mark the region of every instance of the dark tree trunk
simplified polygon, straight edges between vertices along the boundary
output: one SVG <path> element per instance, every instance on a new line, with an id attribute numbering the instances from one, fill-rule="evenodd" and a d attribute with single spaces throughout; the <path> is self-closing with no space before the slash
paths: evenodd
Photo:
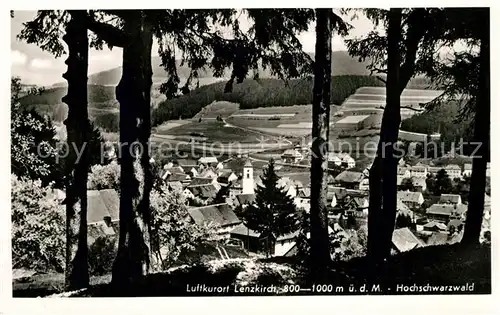
<path id="1" fill-rule="evenodd" d="M 159 251 L 159 248 L 153 248 L 158 246 L 152 237 L 151 222 L 152 218 L 150 208 L 150 194 L 154 182 L 151 163 L 150 162 L 149 142 L 151 133 L 151 98 L 152 76 L 153 74 L 151 62 L 151 55 L 153 39 L 153 32 L 152 27 L 148 22 L 143 12 L 142 21 L 142 30 L 141 34 L 143 50 L 141 62 L 143 66 L 143 78 L 144 82 L 143 89 L 143 98 L 140 111 L 141 118 L 140 122 L 139 139 L 141 145 L 144 149 L 141 158 L 141 164 L 144 174 L 144 183 L 141 203 L 139 208 L 144 226 L 144 237 L 145 243 L 149 248 L 148 252 L 149 254 L 146 258 L 146 268 L 149 273 L 152 267 L 157 270 L 161 265 L 161 262 L 153 262 L 154 258 L 152 254 L 155 250 Z"/>
<path id="2" fill-rule="evenodd" d="M 490 52 L 489 9 L 484 9 L 484 16 L 480 34 L 482 34 L 480 47 L 479 68 L 479 83 L 476 98 L 476 111 L 475 116 L 473 142 L 482 144 L 473 159 L 473 163 L 468 208 L 462 244 L 478 244 L 482 225 L 486 187 L 486 175 L 487 163 L 490 157 Z"/>
<path id="3" fill-rule="evenodd" d="M 141 35 L 143 26 L 143 19 L 142 12 L 138 10 L 130 10 L 125 13 L 124 31 L 127 41 L 123 48 L 123 70 L 122 77 L 116 89 L 117 100 L 120 104 L 120 157 L 121 170 L 120 193 L 120 231 L 117 258 L 114 263 L 112 280 L 114 284 L 121 289 L 125 289 L 126 285 L 139 278 L 144 274 L 145 270 L 144 264 L 146 260 L 147 250 L 144 241 L 142 220 L 136 213 L 135 208 L 137 204 L 136 200 L 140 197 L 139 185 L 134 172 L 134 147 L 138 142 L 141 113 L 141 106 L 144 102 L 144 89 L 145 85 L 142 60 L 144 47 Z"/>
<path id="4" fill-rule="evenodd" d="M 87 105 L 88 40 L 85 24 L 86 11 L 80 10 L 70 11 L 71 19 L 67 27 L 66 34 L 62 37 L 68 46 L 69 54 L 66 62 L 68 70 L 63 76 L 68 82 L 68 92 L 62 101 L 68 104 L 68 117 L 65 123 L 67 130 L 67 140 L 69 147 L 69 152 L 66 162 L 66 179 L 67 187 L 66 192 L 67 196 L 66 201 L 66 267 L 65 274 L 66 286 L 69 290 L 84 288 L 89 285 L 87 236 L 87 191 L 86 187 L 88 174 L 88 147 L 89 127 Z M 78 218 L 75 208 L 78 201 L 80 206 Z M 79 160 L 76 150 L 83 150 Z"/>
<path id="5" fill-rule="evenodd" d="M 369 257 L 375 265 L 390 255 L 391 241 L 395 222 L 397 193 L 397 158 L 394 154 L 394 149 L 398 139 L 399 127 L 401 121 L 400 110 L 400 84 L 399 80 L 400 62 L 400 55 L 399 46 L 401 39 L 401 9 L 390 9 L 389 15 L 388 38 L 388 69 L 386 89 L 387 104 L 383 115 L 379 142 L 376 157 L 370 172 L 370 199 L 368 225 L 368 253 Z"/>
<path id="6" fill-rule="evenodd" d="M 313 143 L 312 141 L 311 178 L 311 209 L 310 213 L 311 231 L 311 258 L 313 275 L 315 281 L 321 280 L 326 271 L 331 260 L 329 246 L 327 208 L 326 209 L 327 201 L 326 197 L 327 189 L 328 148 L 329 126 L 330 106 L 331 60 L 332 20 L 332 9 L 316 9 L 316 39 L 314 73 L 313 104 L 312 123 L 313 121 L 312 133 Z"/>

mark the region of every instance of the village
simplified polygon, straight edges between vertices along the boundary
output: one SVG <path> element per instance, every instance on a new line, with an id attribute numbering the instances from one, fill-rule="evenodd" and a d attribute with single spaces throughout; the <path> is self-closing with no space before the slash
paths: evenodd
<path id="1" fill-rule="evenodd" d="M 258 168 L 265 168 L 262 162 L 247 155 L 228 157 L 223 160 L 210 155 L 196 159 L 172 159 L 160 166 L 158 175 L 170 190 L 181 192 L 184 197 L 192 222 L 201 226 L 212 225 L 217 227 L 218 242 L 212 249 L 212 258 L 223 259 L 242 257 L 264 257 L 264 243 L 269 240 L 245 225 L 244 219 L 237 215 L 237 208 L 244 208 L 255 202 L 256 190 L 262 183 Z M 418 162 L 412 166 L 401 159 L 398 168 L 397 218 L 392 240 L 394 254 L 425 246 L 458 243 L 462 236 L 467 208 L 467 192 L 465 183 L 471 176 L 471 163 L 433 166 Z M 331 233 L 343 233 L 348 230 L 367 229 L 369 201 L 369 191 L 368 178 L 370 165 L 360 168 L 349 154 L 332 152 L 328 156 L 330 174 L 328 176 L 327 207 Z M 89 190 L 89 234 L 93 239 L 118 233 L 119 219 L 119 197 L 116 190 L 106 189 L 101 191 Z M 310 172 L 287 172 L 280 174 L 278 186 L 292 198 L 298 211 L 310 212 Z M 297 252 L 297 232 L 281 235 L 273 240 L 274 248 L 272 256 L 294 256 Z M 301 162 L 307 160 L 307 149 L 286 149 L 275 162 L 278 170 L 290 165 L 304 166 Z M 456 187 L 452 190 L 432 188 L 440 176 Z M 486 195 L 483 224 L 489 231 L 490 207 L 490 196 Z"/>

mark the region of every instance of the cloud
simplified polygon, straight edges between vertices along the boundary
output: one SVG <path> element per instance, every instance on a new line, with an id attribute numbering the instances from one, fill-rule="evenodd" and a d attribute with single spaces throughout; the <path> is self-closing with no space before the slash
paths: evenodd
<path id="1" fill-rule="evenodd" d="M 27 59 L 27 55 L 17 50 L 11 50 L 11 64 L 14 65 L 23 65 L 26 63 Z"/>
<path id="2" fill-rule="evenodd" d="M 35 58 L 33 58 L 30 64 L 31 68 L 40 69 L 49 69 L 53 67 L 52 61 L 48 59 Z"/>

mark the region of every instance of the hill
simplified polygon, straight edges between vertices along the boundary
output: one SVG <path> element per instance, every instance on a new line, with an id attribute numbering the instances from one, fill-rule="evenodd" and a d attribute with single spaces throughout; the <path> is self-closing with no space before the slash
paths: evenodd
<path id="1" fill-rule="evenodd" d="M 240 104 L 240 109 L 246 109 L 262 107 L 283 106 L 302 105 L 311 103 L 313 82 L 312 78 L 308 78 L 292 80 L 286 83 L 278 79 L 267 78 L 258 80 L 248 79 L 244 80 L 241 84 L 235 84 L 231 93 L 224 93 L 225 82 L 220 82 L 198 88 L 190 93 L 171 100 L 167 100 L 159 104 L 153 113 L 153 124 L 158 125 L 168 120 L 182 118 L 192 117 L 198 113 L 203 107 L 215 101 L 226 101 Z M 380 86 L 383 84 L 374 77 L 351 75 L 344 75 L 342 76 L 333 76 L 331 87 L 331 103 L 339 105 L 350 95 L 356 91 L 359 87 L 366 86 Z"/>
<path id="2" fill-rule="evenodd" d="M 360 62 L 355 58 L 351 57 L 346 51 L 332 51 L 332 75 L 369 75 L 369 71 L 365 70 L 368 62 Z M 121 78 L 122 70 L 121 66 L 90 75 L 88 79 L 89 84 L 109 86 L 116 86 Z M 167 74 L 161 66 L 161 59 L 157 56 L 152 57 L 153 78 L 153 82 L 163 82 L 167 79 Z M 200 85 L 212 84 L 215 80 L 213 73 L 210 69 L 199 71 Z M 187 65 L 181 65 L 181 61 L 177 60 L 177 70 L 182 83 L 189 77 L 190 70 Z M 272 76 L 268 69 L 265 70 L 261 69 L 258 75 L 262 78 L 271 78 Z M 55 83 L 53 87 L 66 86 L 66 82 Z M 230 73 L 228 69 L 222 79 L 227 79 L 230 77 Z M 314 58 L 314 53 L 307 53 L 313 58 Z"/>

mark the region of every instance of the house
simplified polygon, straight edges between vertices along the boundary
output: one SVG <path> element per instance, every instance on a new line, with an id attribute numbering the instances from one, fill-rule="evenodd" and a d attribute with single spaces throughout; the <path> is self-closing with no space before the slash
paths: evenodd
<path id="1" fill-rule="evenodd" d="M 392 236 L 392 246 L 391 253 L 394 254 L 405 252 L 416 248 L 420 248 L 426 246 L 409 228 L 405 227 L 406 228 L 395 229 Z"/>
<path id="2" fill-rule="evenodd" d="M 444 223 L 433 221 L 431 221 L 424 225 L 423 224 L 423 229 L 424 231 L 437 232 L 446 232 L 447 230 L 447 225 L 444 224 Z"/>
<path id="3" fill-rule="evenodd" d="M 216 227 L 218 231 L 218 234 L 226 238 L 230 238 L 230 231 L 235 227 L 241 223 L 241 222 L 227 203 L 221 203 L 223 204 L 218 204 L 200 207 L 192 207 L 188 209 L 188 213 L 195 223 L 201 226 L 207 226 L 211 225 Z"/>
<path id="4" fill-rule="evenodd" d="M 447 223 L 451 219 L 465 219 L 465 215 L 467 210 L 467 206 L 460 204 L 456 205 L 450 204 L 434 204 L 426 210 L 426 214 L 429 219 L 435 220 L 440 222 Z"/>
<path id="5" fill-rule="evenodd" d="M 428 173 L 427 168 L 427 166 L 423 165 L 418 165 L 417 163 L 417 165 L 410 167 L 410 174 L 413 178 L 414 177 L 426 178 Z"/>
<path id="6" fill-rule="evenodd" d="M 286 150 L 285 150 L 281 157 L 284 163 L 288 163 L 293 164 L 300 162 L 303 158 L 303 156 L 301 153 L 294 149 L 288 149 Z"/>
<path id="7" fill-rule="evenodd" d="M 414 186 L 416 191 L 421 192 L 423 192 L 427 190 L 427 187 L 426 178 L 417 177 L 413 177 L 412 180 L 413 186 Z"/>
<path id="8" fill-rule="evenodd" d="M 197 167 L 191 167 L 191 168 L 188 172 L 188 174 L 192 177 L 198 177 L 199 175 L 199 173 L 197 169 L 195 168 Z"/>
<path id="9" fill-rule="evenodd" d="M 167 182 L 167 188 L 171 191 L 183 191 L 183 186 L 181 182 L 179 181 L 171 181 Z"/>
<path id="10" fill-rule="evenodd" d="M 120 203 L 119 196 L 116 190 L 112 189 L 106 189 L 102 190 L 87 190 L 87 199 L 88 207 L 87 214 L 88 236 L 88 243 L 90 244 L 94 243 L 97 238 L 113 235 L 117 235 L 119 228 L 119 205 Z"/>
<path id="11" fill-rule="evenodd" d="M 218 190 L 215 185 L 213 183 L 209 184 L 192 186 L 188 186 L 186 189 L 190 191 L 194 197 L 197 197 L 204 200 L 210 199 L 214 199 L 216 197 Z"/>
<path id="12" fill-rule="evenodd" d="M 218 175 L 218 182 L 226 184 L 228 184 L 237 180 L 238 178 L 236 174 L 231 170 L 224 170 L 224 169 L 220 171 Z"/>
<path id="13" fill-rule="evenodd" d="M 327 206 L 334 208 L 337 206 L 337 200 L 335 192 L 328 190 L 327 193 Z"/>
<path id="14" fill-rule="evenodd" d="M 402 166 L 398 166 L 398 170 L 397 173 L 398 177 L 401 176 L 403 178 L 409 178 L 411 177 L 411 173 L 409 169 L 406 167 Z"/>
<path id="15" fill-rule="evenodd" d="M 439 203 L 444 204 L 453 204 L 455 205 L 462 204 L 461 196 L 456 194 L 441 194 L 440 198 Z"/>
<path id="16" fill-rule="evenodd" d="M 180 166 L 176 166 L 166 167 L 168 165 L 165 165 L 164 170 L 170 172 L 171 174 L 176 173 L 185 173 L 185 172 L 184 168 Z"/>
<path id="17" fill-rule="evenodd" d="M 445 167 L 445 170 L 451 179 L 460 178 L 462 177 L 462 172 L 461 167 L 455 164 L 450 164 Z"/>
<path id="18" fill-rule="evenodd" d="M 359 189 L 361 190 L 368 191 L 369 189 L 369 178 L 366 178 L 362 179 L 359 185 Z"/>
<path id="19" fill-rule="evenodd" d="M 216 181 L 218 177 L 216 171 L 211 168 L 207 168 L 200 172 L 199 177 L 211 178 L 212 179 Z"/>
<path id="20" fill-rule="evenodd" d="M 400 191 L 398 191 L 397 194 L 397 198 L 399 199 L 406 205 L 411 209 L 415 209 L 420 207 L 423 203 L 424 202 L 424 198 L 421 192 Z"/>
<path id="21" fill-rule="evenodd" d="M 428 170 L 428 173 L 434 176 L 436 176 L 439 171 L 443 169 L 443 167 L 429 166 L 427 170 Z"/>
<path id="22" fill-rule="evenodd" d="M 348 169 L 353 168 L 354 168 L 356 164 L 354 159 L 348 154 L 346 153 L 342 153 L 341 156 L 342 160 L 342 164 L 346 166 Z"/>
<path id="23" fill-rule="evenodd" d="M 185 198 L 188 199 L 194 199 L 195 197 L 195 196 L 189 189 L 185 188 L 182 193 Z"/>
<path id="24" fill-rule="evenodd" d="M 329 193 L 333 193 L 336 199 L 336 201 L 341 201 L 348 195 L 347 190 L 347 189 L 343 187 L 339 187 L 331 186 L 329 185 L 327 188 L 327 192 Z"/>
<path id="25" fill-rule="evenodd" d="M 238 194 L 238 195 L 235 196 L 239 206 L 245 207 L 251 204 L 255 201 L 255 194 Z"/>
<path id="26" fill-rule="evenodd" d="M 464 166 L 462 174 L 463 177 L 471 177 L 472 173 L 472 164 L 470 163 L 465 163 Z"/>
<path id="27" fill-rule="evenodd" d="M 437 231 L 439 232 L 433 232 L 428 238 L 426 242 L 426 246 L 434 246 L 448 244 L 449 242 L 448 243 L 449 234 L 446 232 L 441 232 Z"/>
<path id="28" fill-rule="evenodd" d="M 182 173 L 172 173 L 174 174 L 170 174 L 166 179 L 167 183 L 170 182 L 181 182 L 184 186 L 184 184 L 188 184 L 190 182 L 191 178 L 189 175 Z"/>
<path id="29" fill-rule="evenodd" d="M 218 160 L 216 157 L 212 156 L 206 156 L 198 159 L 198 164 L 206 165 L 207 166 L 214 165 L 214 166 L 218 164 Z"/>
<path id="30" fill-rule="evenodd" d="M 233 228 L 230 232 L 230 238 L 238 240 L 242 242 L 244 247 L 247 251 L 256 253 L 262 250 L 265 246 L 265 240 L 261 238 L 261 233 L 248 228 L 242 223 Z"/>
<path id="31" fill-rule="evenodd" d="M 302 183 L 298 181 L 293 180 L 288 177 L 283 177 L 278 180 L 277 185 L 277 186 L 285 191 L 287 195 L 288 195 L 294 199 L 297 195 L 297 191 L 298 189 L 303 187 Z"/>
<path id="32" fill-rule="evenodd" d="M 358 172 L 348 171 L 343 171 L 343 172 L 336 176 L 335 179 L 335 183 L 337 186 L 341 186 L 346 188 L 355 189 L 359 189 L 361 181 L 366 177 L 362 173 Z"/>
<path id="33" fill-rule="evenodd" d="M 188 159 L 178 159 L 176 162 L 177 165 L 185 169 L 191 169 L 189 168 L 197 167 L 198 164 L 196 160 Z"/>
<path id="34" fill-rule="evenodd" d="M 344 206 L 348 212 L 353 214 L 358 217 L 364 217 L 368 215 L 368 211 L 369 203 L 367 198 L 361 197 L 353 197 L 349 196 L 344 199 Z"/>
<path id="35" fill-rule="evenodd" d="M 341 166 L 342 162 L 342 160 L 337 154 L 329 153 L 328 156 L 328 162 L 331 163 L 332 163 L 337 166 Z"/>
<path id="36" fill-rule="evenodd" d="M 168 169 L 172 168 L 174 166 L 173 162 L 168 162 L 164 165 L 163 169 L 167 170 Z"/>
<path id="37" fill-rule="evenodd" d="M 297 193 L 296 197 L 294 198 L 294 202 L 297 207 L 303 209 L 308 213 L 310 212 L 310 195 L 311 191 L 309 187 L 304 187 L 306 188 L 300 188 Z"/>

